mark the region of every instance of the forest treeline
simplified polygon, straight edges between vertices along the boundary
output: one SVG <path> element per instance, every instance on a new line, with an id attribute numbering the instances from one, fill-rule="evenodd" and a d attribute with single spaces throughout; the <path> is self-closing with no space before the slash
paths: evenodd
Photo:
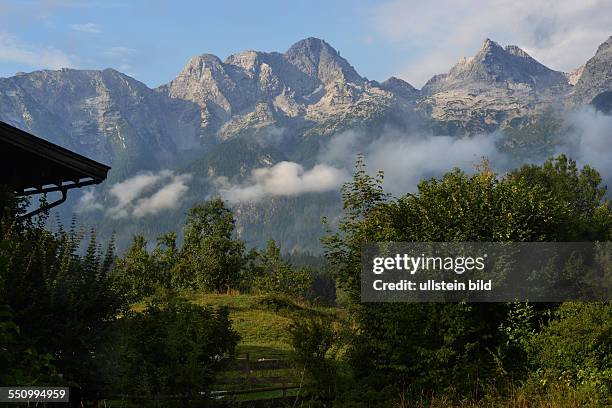
<path id="1" fill-rule="evenodd" d="M 243 241 L 236 237 L 234 215 L 221 199 L 217 198 L 191 208 L 187 215 L 184 227 L 183 245 L 179 248 L 177 244 L 177 234 L 172 232 L 161 235 L 151 252 L 143 235 L 136 235 L 131 245 L 124 256 L 118 259 L 113 270 L 114 279 L 127 290 L 132 302 L 152 295 L 159 290 L 170 290 L 193 289 L 214 293 L 249 292 L 269 292 L 294 296 L 303 296 L 313 283 L 315 273 L 307 267 L 295 268 L 281 256 L 281 249 L 273 240 L 269 240 L 266 247 L 262 250 L 251 249 L 247 252 Z"/>
<path id="2" fill-rule="evenodd" d="M 303 370 L 304 407 L 450 406 L 475 404 L 498 406 L 517 398 L 527 406 L 602 406 L 612 404 L 612 307 L 610 302 L 548 304 L 506 303 L 360 303 L 361 248 L 364 242 L 394 241 L 435 242 L 611 241 L 612 237 L 612 207 L 598 172 L 588 166 L 579 169 L 573 160 L 561 155 L 540 165 L 529 165 L 498 176 L 483 162 L 471 176 L 458 169 L 420 183 L 416 192 L 393 198 L 383 190 L 383 173 L 372 176 L 366 173 L 363 157 L 358 158 L 353 179 L 342 187 L 344 214 L 338 226 L 329 225 L 329 234 L 322 238 L 326 264 L 309 268 L 299 255 L 286 258 L 273 240 L 262 250 L 248 249 L 236 235 L 233 212 L 218 198 L 193 207 L 186 216 L 181 246 L 177 244 L 177 233 L 169 232 L 150 244 L 139 234 L 123 256 L 116 256 L 112 243 L 103 249 L 96 241 L 95 230 L 85 234 L 75 226 L 53 232 L 46 230 L 44 218 L 17 224 L 15 217 L 25 206 L 3 190 L 0 253 L 0 360 L 2 384 L 18 385 L 69 384 L 74 400 L 94 401 L 112 393 L 207 395 L 216 374 L 232 356 L 239 339 L 226 309 L 192 304 L 180 296 L 186 291 L 221 293 L 270 293 L 307 301 L 334 301 L 345 310 L 341 321 L 319 316 L 297 319 L 290 328 L 294 363 Z M 612 259 L 603 263 L 612 280 Z M 85 252 L 78 245 L 88 236 Z"/>

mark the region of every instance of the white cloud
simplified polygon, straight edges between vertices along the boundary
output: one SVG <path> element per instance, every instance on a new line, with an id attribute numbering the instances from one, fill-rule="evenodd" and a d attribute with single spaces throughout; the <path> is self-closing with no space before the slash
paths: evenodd
<path id="1" fill-rule="evenodd" d="M 231 202 L 250 201 L 258 201 L 266 197 L 281 196 L 296 196 L 311 192 L 323 192 L 337 189 L 349 176 L 344 170 L 324 164 L 318 164 L 309 170 L 305 170 L 299 163 L 283 161 L 271 167 L 254 169 L 246 182 L 241 184 L 230 184 L 226 178 L 222 177 L 215 179 L 219 192 L 222 197 Z"/>
<path id="2" fill-rule="evenodd" d="M 612 10 L 612 2 L 604 0 L 545 0 L 541 1 L 523 0 L 442 0 L 434 2 L 425 2 L 394 0 L 375 7 L 372 11 L 374 27 L 384 39 L 418 50 L 399 75 L 419 87 L 433 75 L 447 71 L 460 57 L 473 55 L 487 37 L 504 44 L 514 44 L 523 48 L 535 58 L 551 68 L 568 72 L 581 65 L 594 54 L 596 48 L 612 34 L 609 21 Z"/>
<path id="3" fill-rule="evenodd" d="M 457 167 L 469 172 L 474 170 L 474 167 L 485 155 L 498 170 L 508 169 L 509 158 L 497 149 L 496 144 L 500 136 L 496 133 L 460 138 L 422 134 L 408 134 L 389 131 L 374 141 L 363 132 L 348 131 L 333 136 L 321 149 L 317 158 L 318 164 L 306 171 L 301 165 L 293 162 L 281 162 L 269 168 L 260 168 L 253 170 L 247 181 L 240 184 L 231 184 L 226 177 L 220 177 L 215 180 L 217 189 L 223 198 L 231 202 L 256 201 L 275 196 L 296 196 L 311 192 L 338 191 L 341 185 L 350 178 L 356 155 L 360 153 L 364 153 L 368 172 L 374 175 L 379 169 L 385 172 L 385 190 L 396 195 L 415 190 L 418 184 L 422 179 L 440 175 Z"/>
<path id="4" fill-rule="evenodd" d="M 141 198 L 137 201 L 132 213 L 136 217 L 142 217 L 148 215 L 153 215 L 165 210 L 170 210 L 175 208 L 178 206 L 180 199 L 188 190 L 187 183 L 191 180 L 192 176 L 189 174 L 181 174 L 173 177 L 170 183 L 162 187 L 150 196 L 148 197 Z"/>
<path id="5" fill-rule="evenodd" d="M 412 137 L 414 138 L 382 140 L 374 144 L 366 159 L 370 169 L 382 169 L 385 173 L 385 189 L 391 193 L 400 194 L 410 191 L 415 191 L 418 184 L 421 180 L 440 175 L 457 167 L 467 172 L 473 171 L 475 164 L 479 163 L 483 156 L 487 157 L 497 169 L 505 168 L 506 158 L 498 150 L 495 145 L 497 138 L 497 134 L 487 134 L 470 137 L 456 138 L 448 136 L 431 136 L 423 138 Z"/>
<path id="6" fill-rule="evenodd" d="M 99 25 L 94 23 L 84 23 L 82 24 L 71 24 L 70 28 L 75 31 L 89 33 L 100 33 L 101 29 Z"/>
<path id="7" fill-rule="evenodd" d="M 231 202 L 257 202 L 270 197 L 297 196 L 307 193 L 331 191 L 338 191 L 343 182 L 348 180 L 357 153 L 364 153 L 369 175 L 381 170 L 385 172 L 384 186 L 386 191 L 398 195 L 416 191 L 418 183 L 424 179 L 440 176 L 456 167 L 471 173 L 484 155 L 488 158 L 493 168 L 500 173 L 519 166 L 527 162 L 500 151 L 497 146 L 502 134 L 497 132 L 466 137 L 435 136 L 421 133 L 404 133 L 388 131 L 374 141 L 364 133 L 349 131 L 335 135 L 322 147 L 317 159 L 318 164 L 307 170 L 299 163 L 284 161 L 270 167 L 254 169 L 245 182 L 232 184 L 225 176 L 214 179 L 219 195 Z M 191 174 L 176 174 L 168 169 L 157 172 L 141 173 L 112 186 L 109 193 L 117 202 L 106 213 L 115 218 L 134 217 L 138 218 L 177 208 L 190 187 Z M 603 115 L 588 107 L 565 115 L 566 125 L 571 131 L 557 151 L 576 159 L 580 165 L 589 164 L 599 171 L 606 183 L 612 181 L 612 145 L 609 140 L 612 127 L 612 116 Z M 102 207 L 93 191 L 88 191 L 80 198 L 79 207 L 81 212 L 101 209 Z"/>
<path id="8" fill-rule="evenodd" d="M 66 67 L 73 67 L 76 65 L 73 60 L 73 57 L 53 47 L 38 47 L 22 43 L 14 36 L 5 32 L 0 32 L 0 61 L 12 62 L 26 65 L 38 69 L 58 69 Z"/>
<path id="9" fill-rule="evenodd" d="M 601 175 L 605 183 L 609 186 L 612 181 L 612 144 L 611 140 L 612 128 L 612 116 L 606 115 L 596 111 L 590 107 L 584 107 L 579 110 L 568 115 L 567 119 L 573 131 L 568 140 L 567 145 L 559 151 L 577 160 L 579 165 L 583 165 L 587 164 L 596 169 Z"/>
<path id="10" fill-rule="evenodd" d="M 384 170 L 384 186 L 386 191 L 396 195 L 416 191 L 418 183 L 424 179 L 440 176 L 456 167 L 470 173 L 474 171 L 474 166 L 480 162 L 483 156 L 488 158 L 493 170 L 502 173 L 528 163 L 541 163 L 545 157 L 519 158 L 500 150 L 498 146 L 503 134 L 499 132 L 480 134 L 469 137 L 434 136 L 430 134 L 406 133 L 388 131 L 374 141 L 364 133 L 349 131 L 335 135 L 321 150 L 317 161 L 337 168 L 352 169 L 357 152 L 364 154 L 368 173 L 373 174 L 380 170 Z M 568 112 L 564 117 L 564 128 L 569 129 L 568 134 L 562 134 L 554 156 L 562 153 L 577 161 L 580 166 L 589 165 L 598 171 L 608 186 L 612 183 L 612 145 L 611 140 L 612 116 L 597 112 L 591 107 L 583 107 L 576 111 Z"/>
<path id="11" fill-rule="evenodd" d="M 498 133 L 463 137 L 437 136 L 418 134 L 408 134 L 388 132 L 374 141 L 368 140 L 365 134 L 349 131 L 334 136 L 319 156 L 319 161 L 347 168 L 352 168 L 357 153 L 364 154 L 369 173 L 374 174 L 380 170 L 384 171 L 384 184 L 386 191 L 396 194 L 415 191 L 418 184 L 423 179 L 440 175 L 457 167 L 469 172 L 473 170 L 475 164 L 479 163 L 483 156 L 487 156 L 497 169 L 507 169 L 508 159 L 495 147 L 499 137 Z"/>
<path id="12" fill-rule="evenodd" d="M 177 208 L 180 204 L 180 200 L 188 190 L 187 184 L 192 179 L 190 174 L 177 174 L 168 170 L 163 170 L 156 173 L 150 172 L 141 173 L 121 182 L 115 184 L 108 190 L 117 203 L 107 211 L 112 218 L 124 218 L 130 216 L 141 217 L 158 213 L 162 211 Z"/>
<path id="13" fill-rule="evenodd" d="M 128 215 L 128 210 L 135 199 L 142 195 L 145 191 L 153 186 L 163 178 L 169 177 L 172 173 L 168 171 L 164 171 L 155 174 L 151 172 L 149 172 L 137 175 L 113 185 L 110 190 L 110 194 L 116 199 L 117 204 L 109 210 L 112 215 L 118 217 L 124 217 Z"/>
<path id="14" fill-rule="evenodd" d="M 94 189 L 90 189 L 84 191 L 79 200 L 76 207 L 76 211 L 79 213 L 83 213 L 88 212 L 102 210 L 103 206 L 98 199 Z"/>

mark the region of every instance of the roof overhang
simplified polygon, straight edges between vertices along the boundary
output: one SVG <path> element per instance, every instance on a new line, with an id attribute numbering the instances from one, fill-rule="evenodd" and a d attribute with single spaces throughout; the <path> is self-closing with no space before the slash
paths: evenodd
<path id="1" fill-rule="evenodd" d="M 66 201 L 67 190 L 102 183 L 106 178 L 110 167 L 83 156 L 0 121 L 0 184 L 11 186 L 16 196 L 24 196 L 54 192 L 61 192 L 62 197 L 58 200 L 31 212 L 19 218 L 27 218 L 47 210 Z"/>
<path id="2" fill-rule="evenodd" d="M 30 195 L 71 189 L 99 183 L 106 179 L 110 167 L 73 152 L 0 121 L 0 184 L 12 186 L 17 196 Z"/>

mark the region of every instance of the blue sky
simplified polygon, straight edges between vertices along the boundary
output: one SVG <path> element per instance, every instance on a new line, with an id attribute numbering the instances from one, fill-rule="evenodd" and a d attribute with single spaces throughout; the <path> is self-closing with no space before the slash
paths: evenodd
<path id="1" fill-rule="evenodd" d="M 535 57 L 552 68 L 568 71 L 584 63 L 612 33 L 612 1 L 541 0 L 499 0 L 365 1 L 218 1 L 106 0 L 0 0 L 0 76 L 10 76 L 20 71 L 28 72 L 39 69 L 55 69 L 66 66 L 84 69 L 115 68 L 153 87 L 172 80 L 191 56 L 204 53 L 216 54 L 223 59 L 232 53 L 247 49 L 266 51 L 284 51 L 296 41 L 311 36 L 325 39 L 353 64 L 359 73 L 371 79 L 383 80 L 392 75 L 399 76 L 418 86 L 434 74 L 447 71 L 459 57 L 473 55 L 487 36 L 505 45 L 511 43 L 522 47 Z"/>

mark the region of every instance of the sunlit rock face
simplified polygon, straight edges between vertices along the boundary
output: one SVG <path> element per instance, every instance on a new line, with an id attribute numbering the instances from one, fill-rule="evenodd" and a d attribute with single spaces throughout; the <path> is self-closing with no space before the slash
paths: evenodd
<path id="1" fill-rule="evenodd" d="M 519 47 L 511 45 L 503 47 L 488 38 L 475 56 L 461 60 L 446 74 L 436 75 L 426 83 L 422 91 L 424 95 L 419 104 L 441 128 L 456 129 L 470 133 L 494 130 L 516 121 L 538 115 L 551 106 L 564 104 L 572 90 L 567 74 L 549 69 L 531 57 Z"/>
<path id="2" fill-rule="evenodd" d="M 177 77 L 168 84 L 161 86 L 158 91 L 172 98 L 184 99 L 197 103 L 202 109 L 202 126 L 211 136 L 224 140 L 249 129 L 266 127 L 273 125 L 292 128 L 317 127 L 329 132 L 337 129 L 333 122 L 343 123 L 348 119 L 366 119 L 375 111 L 392 106 L 395 96 L 392 90 L 361 77 L 356 71 L 337 51 L 324 41 L 316 38 L 308 38 L 294 44 L 284 53 L 273 52 L 269 53 L 249 50 L 231 55 L 223 62 L 213 55 L 203 55 L 192 58 Z"/>
<path id="3" fill-rule="evenodd" d="M 599 46 L 595 56 L 588 60 L 584 67 L 580 76 L 575 85 L 573 98 L 576 103 L 589 103 L 598 95 L 603 92 L 612 90 L 612 36 Z"/>
<path id="4" fill-rule="evenodd" d="M 116 157 L 131 151 L 147 152 L 151 159 L 161 163 L 170 162 L 179 153 L 200 145 L 199 107 L 188 101 L 172 99 L 149 88 L 141 82 L 110 68 L 102 71 L 63 69 L 55 71 L 38 71 L 7 78 L 0 78 L 0 119 L 11 124 L 88 156 L 107 163 L 113 163 Z"/>

